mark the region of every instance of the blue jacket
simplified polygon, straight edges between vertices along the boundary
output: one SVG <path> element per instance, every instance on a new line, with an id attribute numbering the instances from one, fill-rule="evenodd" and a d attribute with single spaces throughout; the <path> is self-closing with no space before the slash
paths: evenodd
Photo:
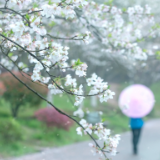
<path id="1" fill-rule="evenodd" d="M 130 118 L 130 125 L 131 129 L 135 129 L 142 128 L 144 123 L 142 119 L 140 118 Z"/>

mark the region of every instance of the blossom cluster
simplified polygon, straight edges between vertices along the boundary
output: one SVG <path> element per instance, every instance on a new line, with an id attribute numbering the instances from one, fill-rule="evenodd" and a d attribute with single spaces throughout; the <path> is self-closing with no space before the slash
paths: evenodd
<path id="1" fill-rule="evenodd" d="M 17 6 L 21 9 L 25 7 L 26 7 L 34 1 L 32 0 L 10 0 L 9 3 L 9 5 Z"/>
<path id="2" fill-rule="evenodd" d="M 62 8 L 59 4 L 53 3 L 52 5 L 48 4 L 44 4 L 42 7 L 43 11 L 41 12 L 42 16 L 46 16 L 47 18 L 50 17 L 54 19 L 55 15 L 62 15 L 66 17 L 67 18 L 74 18 L 76 14 L 74 10 L 74 8 L 80 8 L 78 7 L 83 6 L 87 4 L 87 2 L 83 0 L 78 0 L 74 1 L 70 0 L 66 0 L 63 4 L 63 2 L 59 2 L 62 3 Z"/>
<path id="3" fill-rule="evenodd" d="M 143 40 L 144 37 L 151 37 L 155 35 L 155 30 L 153 30 L 153 26 L 155 25 L 154 17 L 151 13 L 151 9 L 147 4 L 144 8 L 138 5 L 124 9 L 123 10 L 115 6 L 100 4 L 99 6 L 97 3 L 93 2 L 88 2 L 90 3 L 86 6 L 86 10 L 84 12 L 85 17 L 82 19 L 89 21 L 89 23 L 101 33 L 101 39 L 102 43 L 107 47 L 104 48 L 111 49 L 113 54 L 114 53 L 121 53 L 126 54 L 134 59 L 142 60 L 146 60 L 149 53 L 143 50 L 147 49 L 141 47 L 138 42 L 142 40 Z M 128 23 L 126 23 L 126 19 L 128 16 Z M 146 28 L 150 28 L 149 30 L 147 29 L 146 31 Z"/>
<path id="4" fill-rule="evenodd" d="M 94 155 L 97 153 L 101 155 L 102 156 L 103 156 L 103 152 L 106 151 L 110 152 L 111 155 L 116 155 L 117 151 L 118 150 L 116 150 L 119 143 L 120 137 L 120 135 L 115 135 L 113 138 L 111 135 L 111 131 L 108 129 L 104 128 L 103 123 L 97 123 L 94 125 L 87 123 L 88 122 L 84 119 L 83 118 L 80 122 L 80 123 L 82 126 L 83 127 L 78 127 L 76 130 L 78 135 L 81 135 L 81 137 L 84 132 L 84 134 L 89 133 L 90 135 L 95 134 L 98 138 L 98 140 L 103 141 L 104 145 L 102 148 L 99 148 L 91 143 L 88 145 L 93 148 L 92 149 L 91 151 L 95 154 Z"/>
<path id="5" fill-rule="evenodd" d="M 91 89 L 89 94 L 92 95 L 92 94 L 94 95 L 99 94 L 98 96 L 100 100 L 101 104 L 103 102 L 107 102 L 108 99 L 113 99 L 113 95 L 115 95 L 115 93 L 108 89 L 109 85 L 108 87 L 108 83 L 102 81 L 104 80 L 99 77 L 94 73 L 93 75 L 92 73 L 92 77 L 87 79 L 88 86 L 92 86 L 92 89 Z"/>

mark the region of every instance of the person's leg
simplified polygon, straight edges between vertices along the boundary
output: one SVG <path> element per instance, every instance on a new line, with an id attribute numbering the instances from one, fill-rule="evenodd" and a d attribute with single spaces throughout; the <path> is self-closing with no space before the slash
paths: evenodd
<path id="1" fill-rule="evenodd" d="M 141 128 L 137 129 L 137 144 L 138 144 L 141 133 Z"/>
<path id="2" fill-rule="evenodd" d="M 141 130 L 141 128 L 137 128 L 139 129 L 135 129 L 135 154 L 137 154 L 137 148 L 140 136 Z"/>
<path id="3" fill-rule="evenodd" d="M 137 128 L 136 139 L 136 148 L 137 148 L 139 141 L 141 133 L 141 128 L 139 128 L 138 130 Z"/>
<path id="4" fill-rule="evenodd" d="M 137 142 L 136 137 L 136 129 L 132 129 L 132 137 L 133 149 L 133 153 L 136 154 L 137 153 L 136 142 Z"/>
<path id="5" fill-rule="evenodd" d="M 135 154 L 137 154 L 137 150 L 138 138 L 138 133 L 139 133 L 138 129 L 135 129 Z"/>

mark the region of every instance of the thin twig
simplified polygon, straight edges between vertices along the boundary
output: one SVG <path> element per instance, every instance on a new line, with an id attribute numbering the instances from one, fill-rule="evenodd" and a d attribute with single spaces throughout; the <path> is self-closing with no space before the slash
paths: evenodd
<path id="1" fill-rule="evenodd" d="M 3 13 L 3 10 L 8 10 L 13 12 L 21 16 L 28 24 L 28 26 L 30 26 L 30 22 L 27 20 L 25 16 L 14 10 L 9 8 L 0 8 L 0 9 Z"/>
<path id="2" fill-rule="evenodd" d="M 50 76 L 48 77 L 52 77 L 54 76 L 50 74 L 46 69 L 46 65 L 41 62 L 36 56 L 23 47 L 9 38 L 1 34 L 0 35 L 1 36 L 6 39 L 15 44 L 25 51 L 39 61 L 41 65 L 45 68 L 45 72 Z M 60 90 L 72 95 L 81 96 L 89 97 L 99 95 L 104 93 L 107 89 L 103 90 L 103 91 L 96 94 L 89 95 L 89 94 L 82 95 L 78 94 L 76 94 L 73 92 L 66 90 L 57 84 L 53 78 L 51 78 L 51 79 L 58 89 L 60 89 Z"/>
<path id="3" fill-rule="evenodd" d="M 7 4 L 9 1 L 10 0 L 6 0 L 4 7 L 5 8 L 7 8 Z"/>
<path id="4" fill-rule="evenodd" d="M 69 40 L 83 40 L 83 38 L 74 39 L 78 36 L 68 37 L 56 37 L 49 34 L 47 34 L 48 36 L 54 39 L 58 39 Z"/>

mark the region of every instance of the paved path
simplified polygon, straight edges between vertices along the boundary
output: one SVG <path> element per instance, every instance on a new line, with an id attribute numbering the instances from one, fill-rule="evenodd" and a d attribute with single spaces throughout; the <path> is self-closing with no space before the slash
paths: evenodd
<path id="1" fill-rule="evenodd" d="M 142 132 L 142 135 L 139 146 L 139 155 L 137 156 L 132 155 L 131 138 L 131 133 L 129 132 L 123 133 L 121 138 L 120 144 L 118 148 L 119 154 L 115 157 L 113 157 L 113 160 L 160 160 L 160 119 L 156 119 L 158 120 L 152 120 L 146 123 L 144 128 Z M 98 160 L 98 158 L 92 155 L 88 146 L 88 142 L 82 142 L 80 143 L 79 143 L 58 148 L 47 149 L 40 153 L 38 153 L 31 155 L 26 156 L 15 159 L 13 160 Z"/>
<path id="2" fill-rule="evenodd" d="M 122 139 L 120 145 L 118 149 L 120 152 L 118 156 L 113 159 L 114 160 L 160 160 L 160 120 L 152 120 L 146 123 L 144 128 L 142 131 L 142 133 L 139 145 L 139 155 L 137 156 L 133 156 L 132 154 L 132 150 L 130 142 L 131 140 L 131 133 L 128 133 L 128 132 L 122 135 Z"/>

